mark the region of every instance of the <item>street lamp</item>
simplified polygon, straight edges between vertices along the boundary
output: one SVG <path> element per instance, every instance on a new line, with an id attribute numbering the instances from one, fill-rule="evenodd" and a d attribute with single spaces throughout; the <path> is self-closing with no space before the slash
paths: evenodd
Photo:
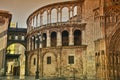
<path id="1" fill-rule="evenodd" d="M 35 41 L 37 44 L 38 53 L 37 54 L 37 59 L 36 72 L 35 79 L 38 79 L 39 80 L 39 49 L 40 39 L 40 35 L 38 34 L 35 40 Z"/>
<path id="2" fill-rule="evenodd" d="M 35 79 L 38 80 L 39 80 L 39 62 L 40 56 L 39 58 L 40 55 L 39 54 L 40 50 L 39 52 L 40 48 L 39 50 L 40 46 L 39 48 L 40 44 L 40 42 L 41 44 L 44 39 L 43 37 L 42 39 L 42 37 L 38 32 L 36 39 L 35 38 L 35 42 L 37 43 L 37 48 L 38 52 L 37 55 L 37 59 L 36 72 Z"/>

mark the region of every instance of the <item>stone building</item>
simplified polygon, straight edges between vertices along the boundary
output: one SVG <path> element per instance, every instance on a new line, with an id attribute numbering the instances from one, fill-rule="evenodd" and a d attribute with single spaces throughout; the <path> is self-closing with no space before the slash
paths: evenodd
<path id="1" fill-rule="evenodd" d="M 7 33 L 8 27 L 11 19 L 11 15 L 12 16 L 9 12 L 0 10 L 0 76 L 5 74 L 3 74 L 5 69 L 4 67 L 5 65 L 5 56 L 7 44 Z"/>
<path id="2" fill-rule="evenodd" d="M 6 75 L 21 76 L 25 75 L 26 70 L 25 72 L 26 65 L 25 67 L 26 61 L 26 54 L 25 56 L 26 52 L 25 54 L 26 50 L 26 41 L 25 37 L 27 32 L 27 29 L 25 28 L 18 28 L 17 25 L 15 29 L 15 26 L 13 29 L 10 25 L 7 31 L 7 40 L 6 55 L 6 63 L 5 67 L 6 69 L 5 71 Z"/>
<path id="3" fill-rule="evenodd" d="M 42 7 L 37 10 L 30 15 L 27 20 L 27 48 L 28 62 L 28 66 L 27 70 L 29 75 L 34 75 L 37 70 L 40 72 L 40 77 L 64 77 L 66 78 L 75 77 L 79 79 L 88 78 L 88 80 L 90 79 L 111 80 L 119 80 L 120 76 L 120 68 L 119 37 L 119 32 L 120 27 L 119 23 L 120 15 L 120 5 L 119 0 L 76 0 L 74 1 L 70 1 L 58 3 L 50 4 Z"/>

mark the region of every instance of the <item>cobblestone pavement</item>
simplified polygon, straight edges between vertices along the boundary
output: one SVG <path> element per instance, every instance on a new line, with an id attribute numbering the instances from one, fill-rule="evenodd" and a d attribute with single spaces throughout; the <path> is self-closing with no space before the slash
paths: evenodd
<path id="1" fill-rule="evenodd" d="M 35 80 L 35 76 L 0 76 L 0 80 Z"/>

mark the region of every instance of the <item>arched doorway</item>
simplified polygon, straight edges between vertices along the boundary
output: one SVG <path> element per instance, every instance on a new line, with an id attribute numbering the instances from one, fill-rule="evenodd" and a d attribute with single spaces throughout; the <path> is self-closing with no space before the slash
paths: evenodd
<path id="1" fill-rule="evenodd" d="M 15 75 L 13 76 L 25 75 L 25 47 L 22 45 L 18 43 L 14 43 L 12 44 L 7 47 L 6 62 L 6 69 L 7 67 L 6 71 L 6 75 Z"/>
<path id="2" fill-rule="evenodd" d="M 111 36 L 109 44 L 109 51 L 108 58 L 108 62 L 109 76 L 110 80 L 119 80 L 120 78 L 120 28 L 114 31 L 116 32 Z"/>

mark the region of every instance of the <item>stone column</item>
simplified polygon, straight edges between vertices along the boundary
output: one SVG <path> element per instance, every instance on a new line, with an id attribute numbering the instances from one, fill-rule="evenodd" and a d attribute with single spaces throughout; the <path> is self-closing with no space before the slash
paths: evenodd
<path id="1" fill-rule="evenodd" d="M 59 9 L 57 9 L 57 22 L 59 22 Z"/>
<path id="2" fill-rule="evenodd" d="M 58 31 L 57 36 L 57 46 L 62 46 L 62 38 L 61 33 L 62 32 Z"/>
<path id="3" fill-rule="evenodd" d="M 69 45 L 74 45 L 74 39 L 72 30 L 72 26 L 70 29 L 69 38 Z"/>
<path id="4" fill-rule="evenodd" d="M 39 12 L 39 26 L 41 26 L 41 14 Z"/>
<path id="5" fill-rule="evenodd" d="M 29 43 L 30 45 L 29 44 L 30 48 L 29 50 L 32 50 L 32 44 L 31 37 L 29 39 L 30 41 Z"/>
<path id="6" fill-rule="evenodd" d="M 49 23 L 50 19 L 49 15 L 49 11 L 47 11 L 47 25 Z"/>
<path id="7" fill-rule="evenodd" d="M 40 25 L 43 25 L 43 17 L 41 13 L 40 18 Z"/>
<path id="8" fill-rule="evenodd" d="M 61 21 L 61 17 L 62 13 L 61 15 L 60 10 L 58 7 L 57 15 L 57 19 L 58 25 Z"/>
<path id="9" fill-rule="evenodd" d="M 33 18 L 33 29 L 35 25 L 35 15 Z"/>
<path id="10" fill-rule="evenodd" d="M 80 44 L 85 45 L 86 44 L 85 37 L 85 30 L 81 31 L 82 33 L 82 43 Z"/>
<path id="11" fill-rule="evenodd" d="M 32 28 L 33 26 L 33 18 L 32 16 L 31 23 Z"/>
<path id="12" fill-rule="evenodd" d="M 70 19 L 70 15 L 71 9 L 69 9 L 69 21 Z"/>
<path id="13" fill-rule="evenodd" d="M 28 54 L 26 50 L 25 53 L 25 76 L 29 75 L 28 74 L 28 69 L 29 71 L 28 64 L 28 55 L 26 54 Z"/>
<path id="14" fill-rule="evenodd" d="M 72 18 L 74 15 L 74 9 L 72 9 Z"/>
<path id="15" fill-rule="evenodd" d="M 32 50 L 34 50 L 34 44 L 35 46 L 34 42 L 34 38 L 36 37 L 33 37 L 32 40 Z"/>
<path id="16" fill-rule="evenodd" d="M 50 47 L 50 43 L 51 45 L 50 40 L 50 34 L 48 29 L 47 31 L 47 47 Z"/>
<path id="17" fill-rule="evenodd" d="M 33 49 L 37 49 L 37 45 L 36 40 L 37 37 L 35 37 L 34 42 L 35 46 L 34 44 L 35 48 Z"/>
<path id="18" fill-rule="evenodd" d="M 31 48 L 31 41 L 29 37 L 28 39 L 28 49 L 30 52 Z"/>
<path id="19" fill-rule="evenodd" d="M 62 10 L 60 10 L 60 22 L 62 22 Z"/>
<path id="20" fill-rule="evenodd" d="M 80 22 L 82 17 L 81 15 L 82 13 L 82 7 L 80 3 L 79 4 L 77 7 L 77 21 Z"/>
<path id="21" fill-rule="evenodd" d="M 38 25 L 38 15 L 37 13 L 36 20 L 36 28 Z"/>
<path id="22" fill-rule="evenodd" d="M 51 23 L 51 10 L 49 14 L 50 16 L 50 20 L 49 18 L 50 22 L 48 23 Z"/>

